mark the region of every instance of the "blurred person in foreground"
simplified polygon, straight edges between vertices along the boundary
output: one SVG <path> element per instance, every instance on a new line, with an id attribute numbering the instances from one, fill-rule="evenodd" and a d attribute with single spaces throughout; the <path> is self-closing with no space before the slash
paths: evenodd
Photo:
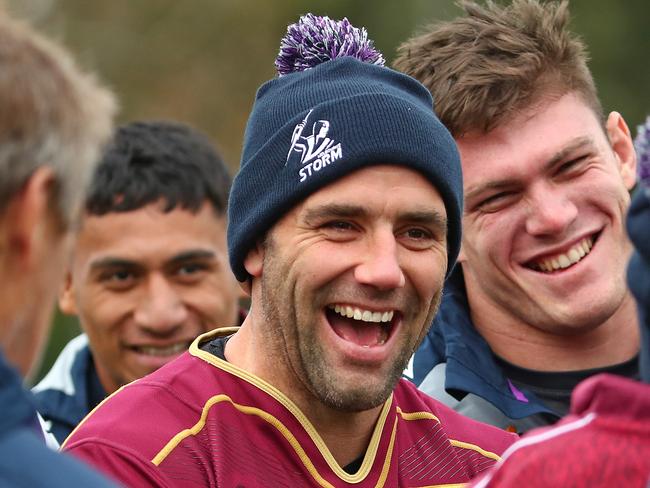
<path id="1" fill-rule="evenodd" d="M 112 94 L 97 84 L 92 75 L 81 73 L 65 50 L 0 11 L 0 163 L 0 397 L 0 486 L 109 486 L 108 482 L 80 463 L 45 447 L 32 396 L 21 384 L 35 366 L 47 338 L 52 308 L 69 253 L 71 228 L 75 225 L 85 188 L 102 146 L 110 135 L 115 103 Z"/>
<path id="2" fill-rule="evenodd" d="M 232 270 L 251 296 L 251 310 L 240 328 L 219 328 L 198 338 L 183 356 L 152 374 L 121 389 L 87 417 L 65 442 L 64 448 L 132 486 L 327 486 L 331 487 L 424 486 L 466 482 L 491 465 L 516 436 L 463 417 L 418 391 L 399 376 L 425 333 L 437 308 L 445 275 L 452 268 L 460 245 L 462 194 L 460 165 L 454 141 L 433 113 L 430 93 L 413 79 L 383 66 L 383 56 L 368 42 L 366 32 L 343 21 L 307 15 L 287 30 L 276 64 L 281 75 L 260 87 L 247 125 L 240 171 L 235 179 L 229 202 L 228 246 Z"/>
<path id="3" fill-rule="evenodd" d="M 650 116 L 644 126 L 640 126 L 635 142 L 639 163 L 640 188 L 635 192 L 627 220 L 630 237 L 636 249 L 632 256 L 628 269 L 628 284 L 637 301 L 641 328 L 641 378 L 644 383 L 606 374 L 591 377 L 577 387 L 572 398 L 571 413 L 553 428 L 537 429 L 509 448 L 496 468 L 476 485 L 482 487 L 517 487 L 524 486 L 532 488 L 577 487 L 604 487 L 623 486 L 631 488 L 646 488 L 650 483 L 650 384 L 650 335 Z"/>
<path id="4" fill-rule="evenodd" d="M 118 129 L 99 164 L 87 195 L 64 288 L 59 298 L 60 309 L 65 313 L 78 315 L 84 333 L 70 342 L 64 349 L 48 374 L 34 389 L 38 409 L 59 442 L 63 442 L 73 429 L 99 402 L 125 384 L 148 374 L 179 356 L 197 336 L 219 325 L 238 325 L 240 321 L 238 301 L 242 291 L 229 267 L 226 240 L 226 210 L 231 181 L 227 168 L 207 137 L 187 125 L 166 121 L 132 122 Z"/>
<path id="5" fill-rule="evenodd" d="M 405 373 L 424 391 L 469 417 L 518 432 L 553 423 L 568 412 L 572 390 L 583 380 L 603 371 L 638 380 L 639 335 L 636 308 L 625 282 L 625 267 L 632 250 L 623 224 L 635 181 L 636 160 L 629 128 L 618 112 L 604 115 L 588 65 L 584 43 L 569 31 L 568 3 L 515 0 L 509 4 L 462 2 L 466 15 L 431 26 L 401 46 L 394 66 L 427 85 L 433 96 L 437 113 L 457 141 L 463 170 L 465 205 L 460 263 L 447 283 L 439 315 Z"/>

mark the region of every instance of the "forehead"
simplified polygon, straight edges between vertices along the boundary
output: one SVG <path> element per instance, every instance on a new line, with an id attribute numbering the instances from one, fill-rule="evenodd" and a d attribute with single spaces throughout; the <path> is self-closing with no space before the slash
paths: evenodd
<path id="1" fill-rule="evenodd" d="M 457 139 L 461 160 L 466 191 L 470 191 L 474 182 L 490 178 L 503 178 L 536 171 L 562 151 L 582 140 L 591 141 L 599 147 L 604 147 L 607 143 L 602 125 L 594 112 L 578 95 L 570 93 L 557 99 L 547 100 L 516 116 L 487 133 L 472 132 Z"/>
<path id="2" fill-rule="evenodd" d="M 86 261 L 110 257 L 132 260 L 141 263 L 161 261 L 191 249 L 225 249 L 225 217 L 217 215 L 210 204 L 206 202 L 196 213 L 178 207 L 168 212 L 162 212 L 160 204 L 151 204 L 136 210 L 125 212 L 112 212 L 101 216 L 93 215 L 84 215 L 77 236 L 74 255 L 75 262 Z"/>

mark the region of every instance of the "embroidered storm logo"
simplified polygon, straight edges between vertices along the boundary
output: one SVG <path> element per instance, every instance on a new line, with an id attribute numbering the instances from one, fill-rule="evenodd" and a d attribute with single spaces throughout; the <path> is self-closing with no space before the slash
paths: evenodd
<path id="1" fill-rule="evenodd" d="M 291 140 L 291 144 L 285 165 L 292 159 L 299 155 L 299 163 L 301 167 L 298 172 L 300 177 L 300 182 L 304 181 L 313 174 L 319 171 L 342 157 L 342 149 L 341 144 L 336 142 L 328 136 L 330 126 L 330 122 L 326 120 L 316 120 L 311 127 L 311 133 L 305 135 L 305 129 L 313 109 L 312 108 L 305 117 L 294 129 Z"/>

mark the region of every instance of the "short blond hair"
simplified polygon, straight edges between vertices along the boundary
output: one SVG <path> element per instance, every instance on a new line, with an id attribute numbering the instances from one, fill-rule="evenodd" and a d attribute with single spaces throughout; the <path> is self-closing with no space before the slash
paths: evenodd
<path id="1" fill-rule="evenodd" d="M 53 168 L 57 179 L 55 201 L 63 221 L 66 225 L 82 198 L 103 145 L 110 137 L 116 104 L 113 94 L 98 83 L 93 75 L 81 71 L 66 50 L 36 32 L 24 23 L 9 17 L 7 13 L 0 11 L 0 212 L 38 167 L 47 166 Z"/>
<path id="2" fill-rule="evenodd" d="M 513 0 L 509 6 L 502 6 L 488 0 L 484 7 L 467 0 L 460 4 L 466 15 L 454 19 L 433 24 L 422 33 L 403 43 L 399 48 L 394 67 L 422 82 L 432 93 L 437 114 L 456 138 L 470 131 L 489 131 L 520 111 L 530 108 L 545 97 L 558 97 L 574 91 L 594 110 L 599 120 L 603 120 L 602 106 L 598 98 L 593 78 L 587 66 L 588 57 L 585 46 L 579 37 L 568 30 L 569 14 L 567 1 L 542 3 L 537 0 Z"/>

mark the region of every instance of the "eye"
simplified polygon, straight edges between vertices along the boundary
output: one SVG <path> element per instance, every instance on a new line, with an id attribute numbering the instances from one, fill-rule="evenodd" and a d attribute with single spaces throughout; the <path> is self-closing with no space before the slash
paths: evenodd
<path id="1" fill-rule="evenodd" d="M 177 274 L 182 275 L 191 275 L 201 271 L 205 269 L 205 267 L 201 265 L 194 263 L 190 264 L 188 264 L 184 265 L 177 270 Z"/>
<path id="2" fill-rule="evenodd" d="M 107 281 L 117 282 L 121 282 L 126 281 L 133 278 L 133 274 L 129 271 L 125 270 L 119 270 L 117 271 L 109 272 L 102 274 L 102 280 Z"/>
<path id="3" fill-rule="evenodd" d="M 137 278 L 135 274 L 132 271 L 124 269 L 120 269 L 116 270 L 108 270 L 99 275 L 99 279 L 107 288 L 118 291 L 130 288 L 135 282 Z"/>
<path id="4" fill-rule="evenodd" d="M 358 226 L 354 223 L 348 220 L 330 220 L 319 226 L 320 230 L 327 239 L 337 242 L 346 242 L 354 238 L 357 234 L 358 230 Z"/>
<path id="5" fill-rule="evenodd" d="M 354 228 L 353 224 L 349 222 L 345 221 L 331 221 L 326 223 L 323 227 L 330 229 L 341 231 L 346 231 L 353 230 Z"/>
<path id="6" fill-rule="evenodd" d="M 510 191 L 503 191 L 490 196 L 480 201 L 475 208 L 480 211 L 486 213 L 493 213 L 501 210 L 510 204 L 515 201 L 517 193 Z"/>
<path id="7" fill-rule="evenodd" d="M 421 240 L 431 238 L 431 236 L 430 232 L 420 228 L 416 228 L 412 229 L 409 229 L 405 234 L 411 239 L 417 240 Z"/>
<path id="8" fill-rule="evenodd" d="M 175 269 L 173 272 L 177 279 L 185 283 L 192 283 L 197 281 L 201 279 L 209 268 L 208 264 L 192 262 L 194 263 L 185 263 Z"/>
<path id="9" fill-rule="evenodd" d="M 409 227 L 398 233 L 398 238 L 406 248 L 413 250 L 423 250 L 431 248 L 434 243 L 439 242 L 438 236 L 429 229 L 420 227 Z"/>
<path id="10" fill-rule="evenodd" d="M 573 159 L 562 164 L 558 168 L 556 172 L 557 175 L 571 175 L 580 171 L 584 162 L 588 159 L 588 155 L 584 155 Z"/>

